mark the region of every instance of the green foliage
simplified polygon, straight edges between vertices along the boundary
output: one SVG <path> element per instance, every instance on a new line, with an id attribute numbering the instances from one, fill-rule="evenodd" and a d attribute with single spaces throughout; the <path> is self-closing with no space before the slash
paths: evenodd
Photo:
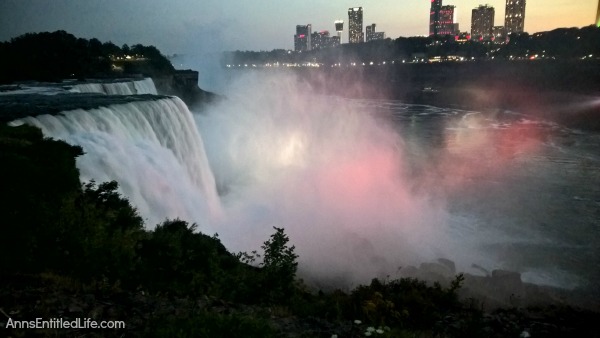
<path id="1" fill-rule="evenodd" d="M 142 55 L 146 60 L 127 63 L 126 73 L 144 74 L 148 76 L 173 74 L 174 68 L 166 57 L 161 54 L 156 47 L 137 45 L 131 48 L 124 44 L 122 49 L 110 42 L 102 44 L 99 40 L 94 38 L 89 40 L 77 37 L 64 31 L 56 31 L 54 32 L 30 33 L 14 38 L 10 42 L 0 43 L 0 52 L 4 60 L 0 65 L 0 83 L 7 83 L 20 80 L 58 81 L 72 78 L 79 79 L 89 77 L 108 77 L 117 75 L 112 73 L 112 65 L 114 57 L 123 57 L 132 53 Z"/>
<path id="2" fill-rule="evenodd" d="M 117 186 L 116 182 L 105 183 L 96 188 L 94 183 L 87 184 L 82 190 L 75 164 L 75 157 L 82 154 L 81 148 L 71 146 L 63 142 L 43 138 L 38 128 L 23 126 L 14 128 L 3 126 L 0 130 L 0 158 L 4 164 L 0 169 L 0 178 L 3 187 L 0 208 L 4 221 L 0 227 L 0 271 L 12 272 L 52 271 L 71 274 L 86 279 L 96 276 L 109 276 L 116 279 L 132 271 L 135 252 L 135 244 L 142 230 L 142 221 L 133 207 L 116 192 Z"/>
<path id="3" fill-rule="evenodd" d="M 363 319 L 371 324 L 424 329 L 430 328 L 447 314 L 461 307 L 456 292 L 464 280 L 462 274 L 457 276 L 448 289 L 442 288 L 438 282 L 431 287 L 424 282 L 411 278 L 404 278 L 383 283 L 377 279 L 373 280 L 369 286 L 360 286 L 351 293 L 351 315 Z"/>
<path id="4" fill-rule="evenodd" d="M 185 221 L 177 220 L 166 221 L 148 234 L 147 238 L 140 242 L 140 248 L 139 252 L 141 261 L 139 276 L 139 282 L 144 284 L 154 291 L 167 291 L 184 294 L 213 294 L 222 292 L 221 284 L 226 280 L 226 276 L 236 270 L 239 264 L 236 258 L 226 250 L 217 237 L 212 237 L 196 232 L 196 224 L 189 225 Z"/>
<path id="5" fill-rule="evenodd" d="M 57 212 L 67 200 L 79 192 L 80 188 L 78 173 L 75 167 L 75 157 L 82 154 L 81 148 L 72 146 L 60 141 L 44 139 L 40 130 L 30 126 L 10 127 L 2 125 L 0 129 L 0 171 L 0 213 L 3 219 L 0 225 L 0 271 L 12 270 L 29 271 L 38 269 L 44 266 L 43 262 L 37 261 L 36 256 L 44 257 L 44 253 L 55 245 L 53 240 L 57 226 L 60 222 L 60 217 Z"/>
<path id="6" fill-rule="evenodd" d="M 240 315 L 231 315 L 205 312 L 201 312 L 185 318 L 169 318 L 161 319 L 153 323 L 148 329 L 145 336 L 150 337 L 204 337 L 208 338 L 253 337 L 260 338 L 277 337 L 276 332 L 271 327 L 265 319 L 255 317 Z"/>
<path id="7" fill-rule="evenodd" d="M 59 211 L 61 219 L 56 237 L 57 248 L 59 255 L 56 260 L 63 263 L 58 271 L 88 280 L 104 277 L 114 281 L 120 280 L 128 281 L 135 270 L 137 262 L 136 251 L 137 244 L 144 235 L 143 222 L 135 208 L 117 192 L 118 185 L 115 181 L 103 183 L 97 186 L 93 181 L 84 185 L 82 191 L 73 199 L 67 201 Z"/>
<path id="8" fill-rule="evenodd" d="M 295 246 L 288 246 L 289 238 L 284 232 L 283 228 L 274 227 L 275 233 L 271 235 L 269 240 L 265 241 L 261 247 L 264 251 L 262 266 L 263 267 L 265 276 L 264 287 L 270 290 L 272 300 L 284 300 L 293 294 L 294 286 L 294 282 L 298 265 L 297 261 L 298 255 L 294 254 Z"/>

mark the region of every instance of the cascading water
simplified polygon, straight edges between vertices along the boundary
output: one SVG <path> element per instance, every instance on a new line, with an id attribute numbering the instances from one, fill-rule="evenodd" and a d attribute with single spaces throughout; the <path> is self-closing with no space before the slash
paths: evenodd
<path id="1" fill-rule="evenodd" d="M 299 255 L 303 277 L 334 281 L 339 285 L 355 285 L 375 277 L 396 276 L 399 267 L 444 258 L 455 260 L 458 270 L 473 272 L 471 263 L 490 270 L 501 268 L 522 272 L 528 280 L 553 285 L 575 287 L 581 284 L 578 275 L 592 281 L 599 275 L 596 268 L 586 269 L 586 262 L 598 262 L 596 218 L 592 212 L 599 198 L 599 159 L 591 155 L 596 139 L 570 135 L 565 144 L 584 144 L 582 149 L 573 146 L 555 147 L 553 141 L 545 140 L 554 127 L 546 127 L 511 113 L 503 117 L 449 109 L 407 105 L 392 101 L 357 101 L 318 96 L 296 78 L 283 75 L 252 74 L 233 83 L 223 100 L 192 116 L 185 105 L 177 98 L 114 105 L 96 109 L 67 111 L 58 116 L 29 117 L 12 122 L 38 125 L 46 135 L 81 145 L 87 154 L 77 159 L 83 180 L 118 180 L 125 196 L 139 209 L 149 228 L 167 218 L 179 218 L 199 223 L 202 233 L 218 233 L 226 247 L 233 252 L 256 250 L 273 231 L 272 226 L 284 227 Z M 581 210 L 587 217 L 579 217 L 571 210 Z M 96 89 L 104 93 L 111 91 L 100 85 Z M 587 164 L 579 169 L 579 158 Z"/>
<path id="2" fill-rule="evenodd" d="M 150 94 L 156 95 L 157 91 L 153 81 L 151 78 L 146 78 L 142 80 L 122 82 L 92 83 L 86 83 L 74 85 L 72 89 L 73 92 L 90 93 L 103 93 L 109 95 L 127 95 Z"/>
<path id="3" fill-rule="evenodd" d="M 220 202 L 216 192 L 214 179 L 206 158 L 202 139 L 186 106 L 178 97 L 172 97 L 153 101 L 135 102 L 88 110 L 76 110 L 64 112 L 60 115 L 44 115 L 13 121 L 12 125 L 27 123 L 41 128 L 45 135 L 82 146 L 86 154 L 78 159 L 77 163 L 84 181 L 93 179 L 99 182 L 117 180 L 123 192 L 139 210 L 150 228 L 165 219 L 178 217 L 199 223 L 203 231 L 213 231 L 210 227 L 212 219 L 220 214 Z"/>

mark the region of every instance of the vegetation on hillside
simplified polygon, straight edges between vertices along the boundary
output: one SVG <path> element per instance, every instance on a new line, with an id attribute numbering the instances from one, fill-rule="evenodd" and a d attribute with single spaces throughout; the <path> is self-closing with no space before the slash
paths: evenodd
<path id="1" fill-rule="evenodd" d="M 6 83 L 25 80 L 54 81 L 60 81 L 64 79 L 80 79 L 90 77 L 110 77 L 137 74 L 149 76 L 172 74 L 174 69 L 169 60 L 154 46 L 145 46 L 138 44 L 131 47 L 127 45 L 119 47 L 111 42 L 102 43 L 96 38 L 89 39 L 79 38 L 64 31 L 29 33 L 12 39 L 6 42 L 0 42 L 0 54 L 3 60 L 0 64 L 0 83 Z"/>

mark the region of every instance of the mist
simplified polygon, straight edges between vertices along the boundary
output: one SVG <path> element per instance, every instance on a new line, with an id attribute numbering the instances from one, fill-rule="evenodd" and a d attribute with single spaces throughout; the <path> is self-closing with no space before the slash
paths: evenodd
<path id="1" fill-rule="evenodd" d="M 348 286 L 366 282 L 375 277 L 397 276 L 402 267 L 445 258 L 455 261 L 459 269 L 467 270 L 474 263 L 490 268 L 498 267 L 490 256 L 479 248 L 483 236 L 494 236 L 489 233 L 477 233 L 471 228 L 473 221 L 463 216 L 451 215 L 447 209 L 449 193 L 466 182 L 475 171 L 483 170 L 480 159 L 455 156 L 488 148 L 497 136 L 485 130 L 457 136 L 452 133 L 453 145 L 450 150 L 431 152 L 409 135 L 402 135 L 385 114 L 377 113 L 377 101 L 344 99 L 321 95 L 313 91 L 310 85 L 291 73 L 284 72 L 244 72 L 224 93 L 227 98 L 195 117 L 220 194 L 225 215 L 215 229 L 226 246 L 235 251 L 257 250 L 275 227 L 284 227 L 299 255 L 301 276 L 313 281 L 344 282 Z M 454 120 L 457 127 L 478 124 L 475 116 Z"/>
<path id="2" fill-rule="evenodd" d="M 120 191 L 138 209 L 149 230 L 168 218 L 179 218 L 198 225 L 198 230 L 211 236 L 216 233 L 230 252 L 258 250 L 278 226 L 285 229 L 299 256 L 299 276 L 316 287 L 352 287 L 375 278 L 395 278 L 409 275 L 414 266 L 444 258 L 455 262 L 456 271 L 485 276 L 496 268 L 518 272 L 525 282 L 569 288 L 593 286 L 599 272 L 588 265 L 597 261 L 597 249 L 590 238 L 597 227 L 593 217 L 580 217 L 596 210 L 598 179 L 590 149 L 598 142 L 595 135 L 576 132 L 525 114 L 503 110 L 473 111 L 412 104 L 382 99 L 352 99 L 323 95 L 323 87 L 310 84 L 326 82 L 283 70 L 229 72 L 221 98 L 192 113 L 178 97 L 110 105 L 95 109 L 79 109 L 58 115 L 41 115 L 11 122 L 11 126 L 26 123 L 40 127 L 45 135 L 83 146 L 86 154 L 76 159 L 82 181 L 119 181 Z M 109 92 L 154 91 L 147 79 L 133 83 L 76 86 L 72 90 Z M 365 83 L 346 76 L 354 92 L 373 92 Z"/>

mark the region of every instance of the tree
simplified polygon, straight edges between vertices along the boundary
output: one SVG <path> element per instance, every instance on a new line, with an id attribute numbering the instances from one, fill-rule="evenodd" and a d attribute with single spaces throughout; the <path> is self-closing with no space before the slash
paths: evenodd
<path id="1" fill-rule="evenodd" d="M 265 241 L 261 247 L 264 251 L 262 266 L 265 274 L 265 287 L 271 291 L 271 300 L 278 301 L 284 300 L 290 296 L 294 289 L 294 282 L 298 265 L 297 261 L 298 255 L 294 254 L 295 246 L 288 246 L 289 238 L 284 232 L 283 228 L 274 227 L 275 233 L 271 235 L 269 240 Z"/>

